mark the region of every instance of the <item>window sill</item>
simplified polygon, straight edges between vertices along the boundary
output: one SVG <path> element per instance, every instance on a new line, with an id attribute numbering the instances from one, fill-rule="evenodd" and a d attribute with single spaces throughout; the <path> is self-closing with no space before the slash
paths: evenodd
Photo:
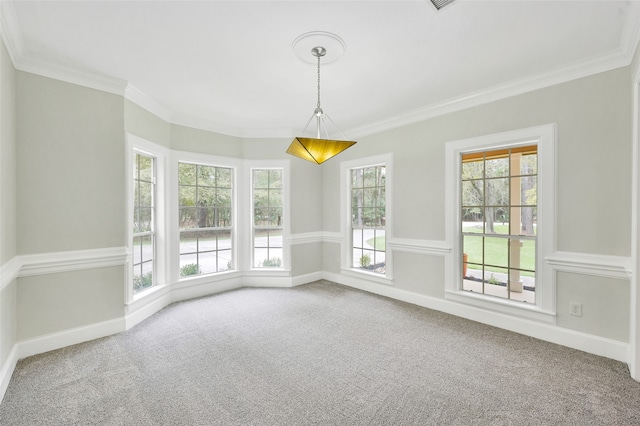
<path id="1" fill-rule="evenodd" d="M 394 285 L 394 280 L 390 277 L 381 274 L 359 270 L 354 268 L 344 268 L 340 270 L 342 274 L 357 278 L 382 284 L 392 286 Z"/>
<path id="2" fill-rule="evenodd" d="M 445 291 L 445 299 L 480 308 L 490 311 L 531 320 L 552 324 L 556 324 L 556 314 L 553 312 L 542 310 L 539 306 L 522 302 L 516 302 L 491 296 L 460 290 L 461 291 Z"/>
<path id="3" fill-rule="evenodd" d="M 278 268 L 254 268 L 250 270 L 243 273 L 244 276 L 264 276 L 266 275 L 271 276 L 288 277 L 291 275 L 291 271 L 286 269 Z"/>

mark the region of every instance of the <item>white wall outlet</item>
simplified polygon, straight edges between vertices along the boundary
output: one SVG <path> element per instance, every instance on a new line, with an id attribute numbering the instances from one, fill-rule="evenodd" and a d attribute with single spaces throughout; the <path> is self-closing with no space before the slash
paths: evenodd
<path id="1" fill-rule="evenodd" d="M 581 317 L 582 315 L 582 304 L 580 303 L 575 302 L 571 302 L 570 301 L 569 306 L 570 315 Z"/>

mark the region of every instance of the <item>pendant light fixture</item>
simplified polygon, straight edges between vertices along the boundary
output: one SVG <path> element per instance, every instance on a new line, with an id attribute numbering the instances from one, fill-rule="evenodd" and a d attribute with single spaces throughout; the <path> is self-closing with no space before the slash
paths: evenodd
<path id="1" fill-rule="evenodd" d="M 311 124 L 315 119 L 316 127 L 315 138 L 302 136 L 296 137 L 292 142 L 286 152 L 299 158 L 319 164 L 324 162 L 355 144 L 355 141 L 348 141 L 343 133 L 328 115 L 323 112 L 320 102 L 320 59 L 327 54 L 325 47 L 317 46 L 311 49 L 311 54 L 317 58 L 317 104 L 313 114 L 302 132 L 303 136 Z M 330 122 L 338 131 L 344 140 L 330 138 L 327 127 Z"/>

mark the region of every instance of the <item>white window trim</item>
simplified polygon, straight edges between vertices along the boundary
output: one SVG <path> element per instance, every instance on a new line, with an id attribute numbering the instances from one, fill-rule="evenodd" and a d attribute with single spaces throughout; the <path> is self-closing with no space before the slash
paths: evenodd
<path id="1" fill-rule="evenodd" d="M 291 233 L 290 226 L 291 221 L 290 214 L 290 160 L 252 160 L 245 161 L 246 171 L 245 175 L 246 179 L 248 192 L 246 198 L 246 207 L 242 210 L 247 213 L 245 220 L 247 232 L 245 243 L 245 251 L 242 258 L 245 263 L 243 270 L 260 275 L 265 274 L 273 275 L 288 276 L 291 270 L 291 250 L 290 237 Z M 253 236 L 254 232 L 253 225 L 253 170 L 257 169 L 261 170 L 270 169 L 282 169 L 283 176 L 283 191 L 282 195 L 283 203 L 283 257 L 282 266 L 278 268 L 259 268 L 253 267 L 254 263 Z"/>
<path id="2" fill-rule="evenodd" d="M 524 129 L 448 142 L 445 148 L 445 236 L 447 245 L 454 249 L 445 257 L 445 298 L 462 303 L 510 315 L 551 323 L 556 322 L 555 296 L 556 292 L 555 275 L 552 267 L 546 259 L 555 252 L 556 246 L 556 124 L 549 124 Z M 459 227 L 461 210 L 460 179 L 461 172 L 460 157 L 462 153 L 527 145 L 538 144 L 538 176 L 537 217 L 538 227 L 536 261 L 536 304 L 527 304 L 470 292 L 462 290 L 462 277 L 461 240 Z"/>
<path id="3" fill-rule="evenodd" d="M 198 281 L 205 277 L 209 278 L 232 273 L 241 270 L 238 256 L 240 252 L 238 247 L 240 239 L 239 232 L 242 222 L 238 212 L 240 208 L 239 204 L 240 172 L 242 168 L 242 161 L 234 158 L 217 156 L 183 151 L 171 151 L 171 172 L 169 210 L 169 233 L 174 241 L 170 241 L 169 248 L 169 262 L 170 274 L 173 282 L 181 282 Z M 232 256 L 234 263 L 231 270 L 204 274 L 200 274 L 188 277 L 180 277 L 180 255 L 179 243 L 180 239 L 179 220 L 179 204 L 178 163 L 186 163 L 232 169 L 234 185 L 232 199 L 233 212 L 232 216 L 233 224 L 231 232 L 232 244 Z"/>
<path id="4" fill-rule="evenodd" d="M 168 236 L 167 205 L 167 195 L 168 182 L 167 163 L 169 155 L 168 149 L 147 140 L 131 134 L 127 134 L 126 180 L 127 218 L 127 237 L 128 259 L 126 267 L 125 293 L 128 304 L 155 291 L 151 290 L 170 284 L 167 264 L 167 246 L 165 242 Z M 132 270 L 133 258 L 132 248 L 133 230 L 133 177 L 131 171 L 133 167 L 133 157 L 137 153 L 151 157 L 155 159 L 155 223 L 154 285 L 134 295 Z"/>
<path id="5" fill-rule="evenodd" d="M 393 153 L 388 153 L 352 160 L 340 162 L 340 200 L 341 222 L 341 232 L 343 236 L 341 248 L 341 269 L 342 273 L 353 276 L 388 285 L 393 284 L 393 254 L 390 247 L 390 243 L 393 238 L 393 178 L 394 174 L 393 167 Z M 351 208 L 351 182 L 350 169 L 366 167 L 385 165 L 386 174 L 385 181 L 385 208 L 386 220 L 385 225 L 386 255 L 385 275 L 361 270 L 353 267 L 352 255 Z"/>

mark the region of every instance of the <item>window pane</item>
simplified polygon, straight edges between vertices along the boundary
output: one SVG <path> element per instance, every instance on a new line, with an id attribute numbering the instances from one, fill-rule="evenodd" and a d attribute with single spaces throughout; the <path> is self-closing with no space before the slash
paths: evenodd
<path id="1" fill-rule="evenodd" d="M 133 207 L 133 230 L 134 235 L 132 239 L 133 269 L 132 285 L 134 294 L 153 285 L 154 249 L 154 197 L 155 186 L 154 181 L 154 158 L 134 152 L 133 185 L 134 192 Z M 137 233 L 147 233 L 141 236 Z"/>
<path id="2" fill-rule="evenodd" d="M 370 168 L 367 168 L 363 169 L 364 185 L 365 188 L 369 188 L 376 187 L 378 182 L 379 172 L 378 168 L 374 167 Z"/>
<path id="3" fill-rule="evenodd" d="M 360 228 L 364 226 L 364 213 L 362 208 L 360 208 L 352 210 L 352 227 L 355 228 Z"/>
<path id="4" fill-rule="evenodd" d="M 218 188 L 232 188 L 232 169 L 222 168 L 217 168 L 216 175 L 217 184 Z"/>
<path id="5" fill-rule="evenodd" d="M 460 179 L 460 187 L 462 195 L 461 217 L 462 245 L 462 289 L 494 296 L 535 304 L 535 264 L 536 242 L 531 238 L 536 236 L 537 170 L 537 154 L 527 154 L 536 151 L 536 145 L 474 153 L 464 154 Z M 482 175 L 482 162 L 474 160 L 483 157 L 486 177 Z"/>
<path id="6" fill-rule="evenodd" d="M 483 264 L 483 242 L 484 238 L 481 236 L 477 236 L 463 235 L 463 252 L 467 254 L 468 262 L 472 263 Z"/>
<path id="7" fill-rule="evenodd" d="M 376 210 L 375 208 L 364 208 L 362 209 L 364 222 L 364 227 L 375 227 L 377 223 Z"/>
<path id="8" fill-rule="evenodd" d="M 509 178 L 501 178 L 499 179 L 490 179 L 486 180 L 486 187 L 487 195 L 486 206 L 508 206 L 510 201 L 509 186 Z"/>
<path id="9" fill-rule="evenodd" d="M 513 207 L 511 210 L 514 221 L 512 224 L 513 232 L 511 233 L 517 235 L 536 236 L 536 208 L 532 207 Z"/>
<path id="10" fill-rule="evenodd" d="M 182 207 L 178 210 L 180 211 L 179 218 L 179 225 L 180 229 L 187 229 L 196 227 L 196 207 Z"/>
<path id="11" fill-rule="evenodd" d="M 200 187 L 215 187 L 215 167 L 209 166 L 197 165 L 197 185 Z"/>
<path id="12" fill-rule="evenodd" d="M 219 231 L 210 228 L 232 227 L 233 205 L 233 169 L 204 165 L 194 165 L 190 167 L 184 167 L 184 175 L 179 182 L 180 198 L 180 229 L 194 229 L 180 234 L 180 260 L 182 277 L 193 275 L 213 273 L 230 268 L 226 265 L 231 261 L 232 243 L 230 230 L 225 231 L 221 241 Z M 218 264 L 221 258 L 219 250 L 226 250 L 224 265 Z"/>
<path id="13" fill-rule="evenodd" d="M 282 267 L 283 250 L 280 248 L 270 248 L 269 251 L 268 260 L 263 261 L 263 267 L 279 268 Z"/>
<path id="14" fill-rule="evenodd" d="M 483 224 L 484 220 L 483 209 L 478 207 L 473 208 L 462 208 L 462 232 L 483 232 Z"/>
<path id="15" fill-rule="evenodd" d="M 217 266 L 218 264 L 217 271 L 220 272 L 225 271 L 233 269 L 232 260 L 232 250 L 222 250 L 217 252 Z"/>
<path id="16" fill-rule="evenodd" d="M 351 185 L 353 189 L 359 189 L 363 188 L 364 184 L 364 182 L 363 169 L 355 169 L 351 171 Z"/>
<path id="17" fill-rule="evenodd" d="M 261 188 L 268 188 L 269 186 L 269 171 L 267 170 L 253 170 L 253 183 L 254 189 Z"/>
<path id="18" fill-rule="evenodd" d="M 506 268 L 490 268 L 493 270 L 486 270 L 484 275 L 485 279 L 484 288 L 486 294 L 499 297 L 505 298 L 509 297 L 507 285 L 508 277 L 508 273 Z"/>
<path id="19" fill-rule="evenodd" d="M 268 259 L 268 256 L 269 252 L 267 248 L 260 248 L 256 245 L 254 249 L 254 263 L 253 267 L 258 268 L 263 267 L 264 262 Z"/>
<path id="20" fill-rule="evenodd" d="M 462 206 L 484 206 L 484 185 L 483 181 L 473 180 L 471 181 L 462 181 Z"/>
<path id="21" fill-rule="evenodd" d="M 509 157 L 502 157 L 504 158 L 487 159 L 485 163 L 486 173 L 486 178 L 509 176 Z"/>
<path id="22" fill-rule="evenodd" d="M 199 185 L 197 192 L 197 202 L 199 206 L 209 206 L 215 204 L 215 192 L 216 192 L 214 188 L 206 187 L 200 187 Z"/>
<path id="23" fill-rule="evenodd" d="M 363 205 L 366 207 L 375 207 L 377 204 L 378 191 L 374 188 L 366 188 L 363 193 L 364 193 L 364 201 Z"/>
<path id="24" fill-rule="evenodd" d="M 139 161 L 138 172 L 139 170 L 139 180 L 149 182 L 151 182 L 153 177 L 153 159 L 149 157 L 138 155 Z"/>
<path id="25" fill-rule="evenodd" d="M 179 206 L 187 206 L 194 207 L 196 204 L 196 187 L 188 186 L 179 186 Z"/>
<path id="26" fill-rule="evenodd" d="M 151 235 L 141 236 L 140 238 L 142 258 L 142 262 L 147 262 L 152 260 L 154 256 L 153 243 L 153 236 Z"/>
<path id="27" fill-rule="evenodd" d="M 218 250 L 224 250 L 228 252 L 229 260 L 231 259 L 232 240 L 231 231 L 217 231 L 218 241 Z"/>
<path id="28" fill-rule="evenodd" d="M 496 238 L 486 237 L 484 243 L 484 256 L 485 254 L 484 263 L 486 265 L 504 267 L 508 267 L 509 251 L 509 240 L 506 238 Z"/>
<path id="29" fill-rule="evenodd" d="M 152 183 L 146 182 L 139 182 L 138 185 L 139 190 L 137 196 L 138 205 L 141 206 L 152 207 L 152 194 L 153 192 Z"/>
<path id="30" fill-rule="evenodd" d="M 194 276 L 200 274 L 200 270 L 198 264 L 198 258 L 197 254 L 193 253 L 194 254 L 188 254 L 180 255 L 180 277 L 185 277 Z"/>
<path id="31" fill-rule="evenodd" d="M 152 224 L 153 208 L 141 208 L 137 210 L 139 214 L 138 221 L 134 226 L 135 232 L 148 232 L 152 231 Z"/>
<path id="32" fill-rule="evenodd" d="M 356 267 L 368 270 L 373 270 L 375 265 L 374 262 L 374 250 L 361 250 L 361 256 L 357 260 L 357 265 Z"/>
<path id="33" fill-rule="evenodd" d="M 254 198 L 253 196 L 254 204 L 254 208 L 256 209 L 266 207 L 270 206 L 269 205 L 269 191 L 266 189 L 258 189 L 254 190 Z"/>
<path id="34" fill-rule="evenodd" d="M 351 187 L 352 241 L 352 267 L 378 273 L 385 274 L 385 233 L 386 219 L 385 192 L 386 170 L 384 166 L 374 166 L 351 170 Z"/>
<path id="35" fill-rule="evenodd" d="M 141 237 L 133 237 L 132 247 L 133 257 L 133 264 L 136 265 L 141 263 L 142 253 L 142 246 Z"/>
<path id="36" fill-rule="evenodd" d="M 217 256 L 216 252 L 201 252 L 198 257 L 199 259 L 200 274 L 208 274 L 213 273 L 218 271 L 217 264 Z"/>
<path id="37" fill-rule="evenodd" d="M 522 155 L 521 160 L 520 167 L 521 165 L 520 174 L 524 175 L 537 174 L 537 154 L 530 155 Z"/>
<path id="38" fill-rule="evenodd" d="M 282 231 L 277 230 L 273 230 L 268 232 L 268 246 L 271 248 L 279 248 L 283 247 L 283 244 Z"/>
<path id="39" fill-rule="evenodd" d="M 204 231 L 198 233 L 198 252 L 201 253 L 206 252 L 213 251 L 217 250 L 217 238 L 216 231 Z"/>
<path id="40" fill-rule="evenodd" d="M 485 217 L 484 232 L 487 234 L 498 234 L 509 235 L 509 226 L 507 213 L 507 209 L 502 207 L 488 207 L 484 210 L 486 211 Z"/>
<path id="41" fill-rule="evenodd" d="M 224 227 L 229 227 L 233 226 L 232 217 L 232 211 L 229 207 L 225 209 L 219 209 L 219 221 L 217 226 Z"/>
<path id="42" fill-rule="evenodd" d="M 230 189 L 222 189 L 218 188 L 216 192 L 216 205 L 230 209 L 232 205 L 232 190 Z"/>
<path id="43" fill-rule="evenodd" d="M 373 247 L 375 251 L 382 252 L 386 252 L 386 238 L 385 234 L 386 232 L 384 228 L 375 230 L 372 238 L 365 241 L 365 242 L 369 247 Z"/>
<path id="44" fill-rule="evenodd" d="M 197 232 L 189 231 L 185 232 L 180 232 L 180 254 L 197 253 L 198 247 Z"/>
<path id="45" fill-rule="evenodd" d="M 364 190 L 362 189 L 353 189 L 351 198 L 352 200 L 352 210 L 354 210 L 360 208 L 364 206 Z"/>
<path id="46" fill-rule="evenodd" d="M 536 253 L 536 240 L 519 240 L 515 239 L 510 242 L 512 247 L 511 252 L 510 267 L 520 269 L 531 271 L 535 271 Z"/>
<path id="47" fill-rule="evenodd" d="M 267 169 L 263 170 L 253 170 L 253 226 L 253 268 L 281 268 L 283 264 L 283 232 L 281 228 L 283 224 L 283 202 L 282 198 L 283 182 L 281 169 Z"/>
<path id="48" fill-rule="evenodd" d="M 276 227 L 280 227 L 282 224 L 282 209 L 280 208 L 269 208 L 268 211 L 268 226 Z"/>
<path id="49" fill-rule="evenodd" d="M 479 179 L 483 178 L 484 168 L 484 161 L 468 161 L 462 163 L 462 179 L 464 180 L 475 179 Z"/>
<path id="50" fill-rule="evenodd" d="M 520 182 L 521 192 L 521 199 L 520 204 L 523 205 L 535 206 L 537 203 L 537 176 L 524 176 L 519 178 Z"/>
<path id="51" fill-rule="evenodd" d="M 196 185 L 196 165 L 192 164 L 178 163 L 178 179 L 179 185 Z"/>
<path id="52" fill-rule="evenodd" d="M 281 170 L 277 170 L 273 169 L 275 170 L 269 170 L 269 187 L 279 189 L 277 188 L 282 188 L 282 172 Z"/>

